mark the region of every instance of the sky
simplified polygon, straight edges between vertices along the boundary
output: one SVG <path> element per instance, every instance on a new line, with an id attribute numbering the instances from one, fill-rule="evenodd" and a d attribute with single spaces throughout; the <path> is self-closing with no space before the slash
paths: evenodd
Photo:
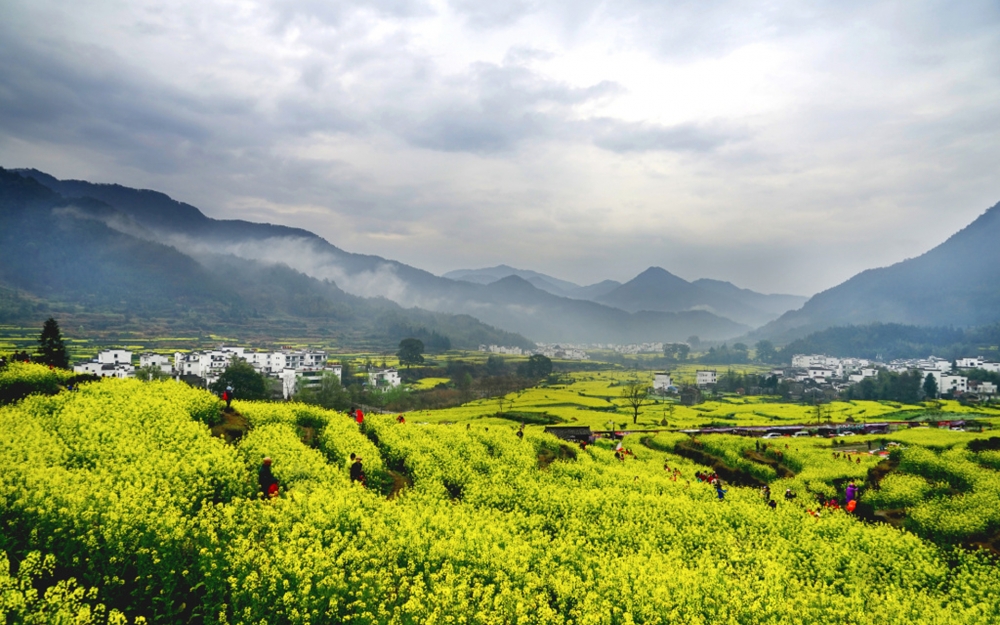
<path id="1" fill-rule="evenodd" d="M 1000 200 L 1000 2 L 992 1 L 814 2 L 596 0 L 416 0 L 110 1 L 4 0 L 0 15 L 0 167 L 35 167 L 55 176 L 157 189 L 219 218 L 238 218 L 307 228 L 347 251 L 380 255 L 437 273 L 506 263 L 582 284 L 628 279 L 657 265 L 687 279 L 716 278 L 760 291 L 812 295 L 861 271 L 916 256 L 945 240 Z"/>

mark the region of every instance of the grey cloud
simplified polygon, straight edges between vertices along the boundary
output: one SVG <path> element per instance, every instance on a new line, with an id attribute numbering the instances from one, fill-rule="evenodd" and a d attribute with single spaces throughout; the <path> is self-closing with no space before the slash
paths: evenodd
<path id="1" fill-rule="evenodd" d="M 563 135 L 574 106 L 618 93 L 621 87 L 607 80 L 585 88 L 576 88 L 543 77 L 523 66 L 476 63 L 465 76 L 449 78 L 431 87 L 434 97 L 409 108 L 390 110 L 386 122 L 414 145 L 435 150 L 489 153 L 510 150 L 523 141 Z"/>
<path id="2" fill-rule="evenodd" d="M 591 124 L 595 130 L 594 144 L 603 149 L 619 153 L 659 151 L 710 152 L 741 136 L 736 132 L 725 133 L 697 124 L 682 124 L 669 127 L 644 123 L 625 122 L 609 119 L 599 119 Z"/>
<path id="3" fill-rule="evenodd" d="M 284 29 L 296 21 L 317 22 L 328 27 L 340 27 L 359 11 L 369 11 L 377 15 L 404 19 L 432 14 L 430 4 L 424 0 L 274 0 L 268 3 L 273 16 L 275 28 Z"/>
<path id="4" fill-rule="evenodd" d="M 535 0 L 511 0 L 504 2 L 484 2 L 480 0 L 452 0 L 451 8 L 465 19 L 471 26 L 481 29 L 503 28 L 512 24 L 538 9 L 540 3 Z"/>

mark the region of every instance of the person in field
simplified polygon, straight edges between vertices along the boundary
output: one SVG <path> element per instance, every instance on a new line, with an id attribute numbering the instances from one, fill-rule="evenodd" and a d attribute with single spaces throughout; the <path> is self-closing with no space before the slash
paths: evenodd
<path id="1" fill-rule="evenodd" d="M 363 423 L 364 416 L 363 413 L 361 409 L 357 409 L 355 416 L 356 421 L 359 425 Z"/>
<path id="2" fill-rule="evenodd" d="M 272 468 L 272 461 L 270 457 L 265 457 L 259 470 L 258 477 L 262 495 L 266 499 L 278 496 L 279 486 L 279 480 L 273 475 Z"/>
<path id="3" fill-rule="evenodd" d="M 857 487 L 853 481 L 849 483 L 846 489 L 846 501 L 849 502 L 853 501 L 856 499 L 858 491 Z"/>
<path id="4" fill-rule="evenodd" d="M 224 390 L 222 394 L 222 398 L 226 403 L 226 408 L 229 409 L 231 405 L 231 402 L 233 398 L 233 389 L 231 386 L 227 386 L 225 390 Z"/>
<path id="5" fill-rule="evenodd" d="M 358 482 L 365 486 L 366 478 L 363 469 L 362 461 L 361 457 L 351 453 L 353 461 L 350 468 L 350 478 L 352 482 Z"/>

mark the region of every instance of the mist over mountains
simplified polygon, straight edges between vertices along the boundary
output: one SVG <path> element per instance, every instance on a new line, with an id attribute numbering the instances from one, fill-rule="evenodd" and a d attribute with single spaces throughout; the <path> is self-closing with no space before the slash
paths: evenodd
<path id="1" fill-rule="evenodd" d="M 248 319 L 304 319 L 358 337 L 390 344 L 402 332 L 448 337 L 457 347 L 473 347 L 484 342 L 527 346 L 534 342 L 612 343 L 684 340 L 693 335 L 705 340 L 770 338 L 780 344 L 831 326 L 877 322 L 941 326 L 980 326 L 1000 319 L 1000 212 L 1000 204 L 943 244 L 920 257 L 881 269 L 869 270 L 815 297 L 758 293 L 723 281 L 700 279 L 689 282 L 661 268 L 652 266 L 624 284 L 609 280 L 583 285 L 507 265 L 475 270 L 456 270 L 441 276 L 389 259 L 344 251 L 305 229 L 208 217 L 197 208 L 154 191 L 74 180 L 61 180 L 36 170 L 0 170 L 0 284 L 36 298 L 143 315 L 168 315 L 239 323 Z M 0 303 L 0 317 L 19 307 Z"/>
<path id="2" fill-rule="evenodd" d="M 239 315 L 278 312 L 295 316 L 329 314 L 332 323 L 372 316 L 372 306 L 383 315 L 386 308 L 403 317 L 433 313 L 468 316 L 495 327 L 475 333 L 484 342 L 523 344 L 529 342 L 625 342 L 655 340 L 681 341 L 694 334 L 706 339 L 722 339 L 745 333 L 751 327 L 702 311 L 632 313 L 603 304 L 553 295 L 515 276 L 486 285 L 448 279 L 389 259 L 346 252 L 308 231 L 277 225 L 208 218 L 196 208 L 153 191 L 79 181 L 62 181 L 34 169 L 5 172 L 2 180 L 9 197 L 4 202 L 4 283 L 44 297 L 147 310 L 202 308 Z M 33 255 L 24 246 L 41 251 L 55 245 L 76 257 L 37 263 L 35 273 L 21 271 L 21 265 Z M 266 283 L 259 276 L 284 271 L 313 281 L 274 278 Z M 446 335 L 451 321 L 435 317 L 434 331 Z M 233 259 L 244 260 L 257 278 L 242 275 Z M 86 270 L 93 279 L 67 277 Z M 159 285 L 176 285 L 179 291 L 159 290 Z M 121 250 L 110 256 L 99 251 L 105 248 Z M 13 234 L 21 231 L 34 233 L 29 239 Z M 298 284 L 295 294 L 287 294 L 290 284 Z M 100 262 L 85 270 L 92 256 Z M 149 258 L 149 264 L 138 263 L 133 258 Z"/>

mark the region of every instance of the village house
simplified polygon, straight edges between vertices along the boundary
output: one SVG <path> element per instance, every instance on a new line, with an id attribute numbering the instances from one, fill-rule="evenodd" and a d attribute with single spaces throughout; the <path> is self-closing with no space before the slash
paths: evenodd
<path id="1" fill-rule="evenodd" d="M 696 384 L 700 389 L 717 383 L 717 372 L 714 370 L 698 370 L 696 373 Z"/>
<path id="2" fill-rule="evenodd" d="M 368 373 L 369 385 L 376 388 L 394 388 L 400 386 L 401 380 L 398 371 L 394 368 L 382 370 Z"/>
<path id="3" fill-rule="evenodd" d="M 653 389 L 654 393 L 665 394 L 671 390 L 675 390 L 669 372 L 654 372 Z"/>
<path id="4" fill-rule="evenodd" d="M 162 373 L 170 374 L 174 371 L 169 358 L 165 355 L 153 353 L 144 353 L 139 356 L 139 367 L 144 369 L 149 368 L 159 369 Z"/>
<path id="5" fill-rule="evenodd" d="M 131 364 L 132 354 L 129 350 L 115 349 L 100 351 L 93 360 L 73 366 L 74 372 L 95 375 L 101 377 L 108 377 L 123 378 L 134 377 L 135 367 Z"/>

